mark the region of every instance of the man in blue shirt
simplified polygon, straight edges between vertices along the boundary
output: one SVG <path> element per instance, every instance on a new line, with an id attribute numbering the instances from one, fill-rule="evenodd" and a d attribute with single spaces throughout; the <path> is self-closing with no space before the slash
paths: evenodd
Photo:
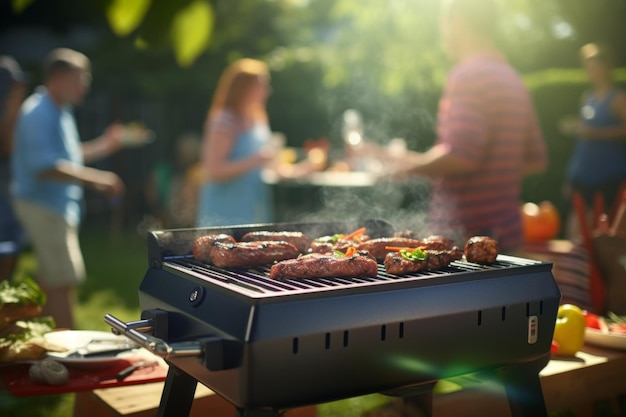
<path id="1" fill-rule="evenodd" d="M 44 86 L 40 87 L 23 103 L 17 124 L 15 137 L 16 141 L 12 163 L 13 186 L 12 191 L 15 210 L 33 245 L 38 263 L 38 282 L 49 298 L 43 312 L 54 317 L 59 328 L 73 328 L 74 285 L 85 279 L 85 268 L 78 240 L 78 228 L 82 215 L 83 186 L 102 191 L 112 196 L 122 195 L 124 188 L 122 181 L 115 173 L 87 167 L 83 164 L 109 155 L 120 147 L 120 139 L 123 129 L 120 125 L 111 125 L 100 138 L 87 142 L 81 143 L 71 106 L 80 103 L 87 92 L 91 81 L 90 64 L 86 56 L 76 51 L 61 48 L 54 50 L 48 55 L 44 67 Z"/>

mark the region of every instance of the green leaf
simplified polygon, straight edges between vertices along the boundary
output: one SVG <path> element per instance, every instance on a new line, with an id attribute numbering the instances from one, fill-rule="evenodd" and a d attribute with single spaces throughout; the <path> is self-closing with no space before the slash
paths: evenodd
<path id="1" fill-rule="evenodd" d="M 195 0 L 186 7 L 182 9 L 174 16 L 170 30 L 170 36 L 175 56 L 177 61 L 180 66 L 185 67 L 191 66 L 197 58 L 208 46 L 214 23 L 214 14 L 211 6 L 206 0 Z"/>
<path id="2" fill-rule="evenodd" d="M 124 36 L 130 33 L 140 25 L 152 2 L 152 0 L 112 0 L 106 10 L 106 16 L 114 33 L 119 36 Z"/>
<path id="3" fill-rule="evenodd" d="M 0 307 L 5 304 L 15 304 L 22 305 L 30 303 L 39 306 L 43 306 L 46 301 L 46 295 L 36 283 L 31 279 L 26 277 L 17 282 L 11 282 L 7 280 L 0 282 Z"/>
<path id="4" fill-rule="evenodd" d="M 32 4 L 34 0 L 12 0 L 11 3 L 13 11 L 15 14 L 19 14 Z"/>

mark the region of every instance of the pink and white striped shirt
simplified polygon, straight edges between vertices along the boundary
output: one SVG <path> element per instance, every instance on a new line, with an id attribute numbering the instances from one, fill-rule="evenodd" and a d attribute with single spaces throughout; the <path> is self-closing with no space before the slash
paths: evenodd
<path id="1" fill-rule="evenodd" d="M 445 235 L 468 237 L 474 235 L 489 235 L 498 240 L 501 250 L 509 250 L 521 246 L 523 236 L 520 213 L 520 194 L 526 161 L 543 161 L 547 159 L 546 149 L 529 94 L 517 72 L 498 54 L 477 54 L 464 61 L 452 70 L 439 106 L 437 132 L 438 136 L 437 144 L 445 144 L 454 155 L 470 160 L 478 167 L 475 171 L 456 175 L 433 178 L 431 185 L 430 220 L 432 232 Z"/>

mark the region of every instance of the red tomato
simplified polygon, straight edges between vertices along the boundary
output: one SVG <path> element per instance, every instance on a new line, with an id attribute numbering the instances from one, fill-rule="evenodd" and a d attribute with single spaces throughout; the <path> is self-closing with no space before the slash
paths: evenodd
<path id="1" fill-rule="evenodd" d="M 600 321 L 600 317 L 597 315 L 586 311 L 582 311 L 585 317 L 587 327 L 600 330 L 601 328 Z"/>
<path id="2" fill-rule="evenodd" d="M 560 229 L 560 218 L 559 213 L 555 206 L 550 201 L 543 201 L 537 204 L 531 202 L 525 203 L 522 207 L 521 211 L 523 223 L 524 237 L 527 242 L 549 240 L 555 237 L 558 233 Z"/>

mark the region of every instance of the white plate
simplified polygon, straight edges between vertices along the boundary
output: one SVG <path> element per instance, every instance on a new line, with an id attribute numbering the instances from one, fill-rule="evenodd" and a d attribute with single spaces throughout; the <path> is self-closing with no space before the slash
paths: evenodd
<path id="1" fill-rule="evenodd" d="M 48 352 L 47 356 L 68 366 L 85 369 L 97 369 L 111 366 L 125 357 L 131 355 L 133 351 L 122 352 L 115 356 L 76 358 L 66 357 L 78 349 L 83 348 L 89 345 L 89 351 L 106 350 L 113 349 L 120 346 L 119 342 L 129 340 L 123 336 L 118 336 L 109 332 L 93 331 L 66 330 L 47 333 L 43 336 L 49 343 L 64 347 L 68 350 L 64 352 Z M 98 340 L 100 342 L 91 344 L 89 343 L 94 340 Z"/>
<path id="2" fill-rule="evenodd" d="M 593 345 L 622 350 L 626 350 L 626 335 L 617 334 L 611 333 L 605 333 L 599 330 L 590 328 L 586 328 L 585 338 L 586 342 Z"/>

